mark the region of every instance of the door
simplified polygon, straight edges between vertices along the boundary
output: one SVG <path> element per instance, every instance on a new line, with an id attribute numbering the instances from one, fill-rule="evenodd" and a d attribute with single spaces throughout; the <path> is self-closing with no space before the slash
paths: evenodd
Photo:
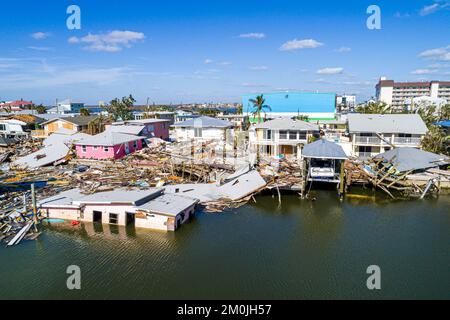
<path id="1" fill-rule="evenodd" d="M 128 154 L 130 153 L 129 143 L 125 143 L 125 153 Z"/>
<path id="2" fill-rule="evenodd" d="M 127 227 L 129 225 L 134 225 L 135 221 L 135 215 L 134 213 L 126 212 L 126 223 Z"/>
<path id="3" fill-rule="evenodd" d="M 102 212 L 100 211 L 93 211 L 93 222 L 97 222 L 102 223 Z"/>

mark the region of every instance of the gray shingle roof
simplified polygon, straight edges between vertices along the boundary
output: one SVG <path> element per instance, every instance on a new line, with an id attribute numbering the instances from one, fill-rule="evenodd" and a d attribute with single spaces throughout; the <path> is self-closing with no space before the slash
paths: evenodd
<path id="1" fill-rule="evenodd" d="M 232 123 L 228 121 L 210 117 L 204 116 L 188 120 L 174 124 L 172 127 L 198 127 L 205 128 L 209 127 L 222 128 L 229 128 L 234 127 Z"/>
<path id="2" fill-rule="evenodd" d="M 417 170 L 430 168 L 439 166 L 449 162 L 450 158 L 446 156 L 436 154 L 418 149 L 414 148 L 406 147 L 402 147 L 400 148 L 396 148 L 380 154 L 373 158 L 383 158 L 388 161 L 392 161 L 393 165 L 397 168 L 397 171 L 402 172 L 413 170 Z"/>
<path id="3" fill-rule="evenodd" d="M 360 132 L 383 133 L 396 133 L 419 134 L 424 134 L 428 131 L 426 125 L 418 114 L 383 114 L 385 115 L 377 114 L 348 114 L 348 124 L 349 132 Z"/>
<path id="4" fill-rule="evenodd" d="M 328 141 L 324 139 L 322 139 L 305 145 L 302 151 L 302 156 L 308 158 L 317 158 L 338 159 L 346 159 L 347 157 L 342 147 L 336 143 Z"/>
<path id="5" fill-rule="evenodd" d="M 61 117 L 59 116 L 55 118 L 49 120 L 43 123 L 42 124 L 42 125 L 45 124 L 52 122 L 56 120 L 64 120 L 64 121 L 72 123 L 78 126 L 86 126 L 93 120 L 97 118 L 97 116 L 96 115 L 93 115 L 89 116 L 83 116 L 65 117 Z"/>
<path id="6" fill-rule="evenodd" d="M 255 126 L 256 129 L 265 128 L 263 129 L 280 130 L 287 130 L 308 131 L 318 131 L 319 129 L 318 125 L 303 121 L 299 120 L 295 120 L 288 118 L 278 118 L 273 120 L 272 120 L 261 123 Z"/>

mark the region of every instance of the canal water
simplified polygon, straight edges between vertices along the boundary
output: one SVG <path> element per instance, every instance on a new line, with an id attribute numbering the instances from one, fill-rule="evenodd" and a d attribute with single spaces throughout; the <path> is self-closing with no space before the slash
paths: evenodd
<path id="1" fill-rule="evenodd" d="M 0 247 L 0 298 L 65 299 L 75 298 L 176 299 L 359 299 L 450 298 L 450 197 L 444 195 L 437 199 L 392 202 L 380 195 L 365 197 L 350 197 L 339 203 L 335 191 L 314 191 L 313 200 L 300 200 L 297 195 L 283 195 L 280 208 L 277 196 L 267 195 L 255 197 L 256 202 L 218 214 L 198 213 L 194 220 L 174 233 L 166 233 L 128 228 L 87 224 L 72 226 L 67 223 L 51 223 L 36 241 L 26 241 L 13 248 Z M 81 290 L 69 291 L 66 286 L 66 269 L 70 264 L 81 267 Z M 366 286 L 366 270 L 369 265 L 378 265 L 381 269 L 381 290 L 369 291 Z"/>

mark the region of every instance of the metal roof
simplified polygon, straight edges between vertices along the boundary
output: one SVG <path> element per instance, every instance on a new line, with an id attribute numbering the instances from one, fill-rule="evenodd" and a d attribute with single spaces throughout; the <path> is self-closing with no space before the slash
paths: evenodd
<path id="1" fill-rule="evenodd" d="M 145 127 L 144 125 L 112 125 L 105 130 L 106 131 L 112 132 L 129 134 L 134 135 L 139 135 L 141 132 Z"/>
<path id="2" fill-rule="evenodd" d="M 175 216 L 179 214 L 186 209 L 199 202 L 197 199 L 192 198 L 176 194 L 163 194 L 163 195 L 152 200 L 142 205 L 137 207 L 136 209 L 152 213 L 158 213 L 168 215 Z"/>
<path id="3" fill-rule="evenodd" d="M 100 192 L 88 195 L 83 196 L 79 199 L 74 201 L 74 203 L 87 204 L 97 204 L 101 203 L 105 204 L 124 203 L 129 203 L 134 205 L 138 205 L 140 201 L 147 199 L 145 198 L 153 197 L 158 195 L 162 192 L 161 189 L 151 188 L 146 190 L 132 189 L 126 189 L 121 188 L 110 191 Z"/>
<path id="4" fill-rule="evenodd" d="M 392 161 L 392 164 L 396 167 L 397 171 L 402 172 L 413 170 L 417 170 L 430 168 L 435 167 L 449 163 L 450 159 L 448 156 L 440 155 L 414 148 L 406 147 L 402 147 L 400 148 L 396 148 L 377 155 L 373 158 L 382 158 L 388 161 Z"/>
<path id="5" fill-rule="evenodd" d="M 36 168 L 52 164 L 55 162 L 64 158 L 69 154 L 70 149 L 63 143 L 57 143 L 46 146 L 38 151 L 18 159 L 13 163 L 19 166 L 30 168 Z"/>
<path id="6" fill-rule="evenodd" d="M 342 147 L 336 143 L 328 141 L 324 139 L 322 139 L 305 145 L 302 151 L 302 156 L 308 158 L 331 159 L 348 159 Z"/>
<path id="7" fill-rule="evenodd" d="M 385 133 L 396 133 L 419 134 L 425 134 L 428 130 L 420 115 L 416 114 L 347 114 L 349 133 L 356 132 Z"/>
<path id="8" fill-rule="evenodd" d="M 83 145 L 104 146 L 113 146 L 121 144 L 128 142 L 145 139 L 146 138 L 134 135 L 116 132 L 105 131 L 101 133 L 93 136 L 89 136 L 82 139 L 73 143 L 76 145 Z"/>
<path id="9" fill-rule="evenodd" d="M 131 189 L 132 190 L 120 188 L 110 191 L 100 192 L 88 195 L 84 195 L 80 189 L 76 188 L 65 191 L 54 196 L 37 202 L 40 207 L 73 207 L 78 208 L 85 204 L 120 204 L 127 203 L 131 205 L 139 205 L 143 202 L 157 196 L 162 192 L 161 189 L 153 188 L 147 190 Z"/>
<path id="10" fill-rule="evenodd" d="M 450 127 L 450 120 L 445 120 L 443 121 L 442 121 L 435 123 L 439 126 L 446 127 Z"/>
<path id="11" fill-rule="evenodd" d="M 278 130 L 282 130 L 311 131 L 318 131 L 319 129 L 318 125 L 299 120 L 294 120 L 290 118 L 278 118 L 272 120 L 261 123 L 255 126 L 256 129 L 264 128 L 265 129 Z"/>
<path id="12" fill-rule="evenodd" d="M 172 127 L 198 127 L 205 128 L 209 127 L 222 128 L 230 128 L 234 126 L 231 122 L 224 120 L 219 119 L 206 116 L 202 116 L 197 118 L 188 120 L 174 124 Z"/>

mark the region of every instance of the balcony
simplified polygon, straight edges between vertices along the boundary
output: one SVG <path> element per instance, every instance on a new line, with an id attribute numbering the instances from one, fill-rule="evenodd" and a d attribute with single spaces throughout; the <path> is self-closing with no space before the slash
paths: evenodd
<path id="1" fill-rule="evenodd" d="M 421 142 L 421 138 L 419 137 L 394 137 L 394 145 L 398 144 L 413 145 L 419 145 Z"/>
<path id="2" fill-rule="evenodd" d="M 378 137 L 372 136 L 356 136 L 354 142 L 358 144 L 367 145 L 375 145 L 386 144 L 386 142 L 385 142 Z M 390 138 L 385 138 L 385 140 L 390 141 Z"/>
<path id="3" fill-rule="evenodd" d="M 44 130 L 32 130 L 31 133 L 31 137 L 34 138 L 38 139 L 40 138 L 44 138 L 48 137 L 48 132 Z"/>

